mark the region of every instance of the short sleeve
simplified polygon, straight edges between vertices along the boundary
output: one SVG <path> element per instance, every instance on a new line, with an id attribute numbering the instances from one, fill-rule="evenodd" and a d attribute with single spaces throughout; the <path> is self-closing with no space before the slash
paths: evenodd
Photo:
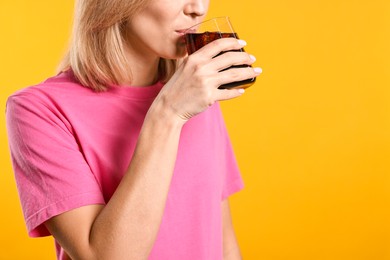
<path id="1" fill-rule="evenodd" d="M 222 200 L 226 199 L 233 194 L 243 189 L 244 184 L 235 155 L 230 138 L 229 137 L 228 133 L 222 114 L 218 105 L 219 112 L 219 116 L 220 120 L 218 120 L 220 125 L 219 124 L 220 129 L 223 153 L 222 152 L 221 160 L 222 166 L 224 170 L 224 180 L 222 190 Z"/>
<path id="2" fill-rule="evenodd" d="M 94 204 L 104 204 L 104 199 L 98 182 L 86 162 L 70 125 L 62 114 L 60 109 L 53 103 L 42 101 L 40 97 L 34 94 L 21 92 L 12 96 L 7 100 L 6 115 L 8 138 L 14 172 L 20 199 L 29 235 L 33 237 L 50 235 L 43 223 L 54 216 L 82 206 Z"/>

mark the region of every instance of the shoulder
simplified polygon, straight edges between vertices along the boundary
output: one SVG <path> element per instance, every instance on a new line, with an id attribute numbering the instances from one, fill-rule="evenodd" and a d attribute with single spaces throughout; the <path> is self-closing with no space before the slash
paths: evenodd
<path id="1" fill-rule="evenodd" d="M 64 72 L 52 77 L 51 77 L 40 83 L 36 85 L 30 86 L 17 91 L 8 97 L 6 107 L 8 110 L 8 107 L 12 106 L 35 107 L 40 106 L 51 107 L 55 107 L 63 101 L 68 100 L 76 99 L 86 95 L 93 95 L 95 92 L 92 90 L 83 86 L 76 80 L 71 72 Z"/>

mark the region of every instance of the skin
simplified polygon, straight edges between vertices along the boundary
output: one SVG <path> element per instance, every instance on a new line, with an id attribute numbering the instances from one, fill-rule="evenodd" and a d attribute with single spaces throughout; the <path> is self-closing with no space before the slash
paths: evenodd
<path id="1" fill-rule="evenodd" d="M 146 116 L 132 160 L 120 184 L 107 205 L 90 205 L 69 211 L 54 217 L 44 224 L 72 259 L 147 259 L 155 241 L 164 210 L 167 195 L 175 163 L 181 129 L 186 122 L 195 115 L 202 112 L 215 102 L 240 97 L 242 93 L 239 89 L 225 90 L 218 90 L 219 85 L 258 76 L 258 72 L 251 68 L 243 68 L 218 72 L 235 64 L 251 64 L 255 61 L 248 54 L 241 52 L 229 52 L 214 58 L 218 54 L 224 51 L 243 48 L 243 43 L 232 38 L 214 41 L 186 58 L 172 78 L 163 88 L 151 106 Z M 134 76 L 133 85 L 142 86 L 151 85 L 151 75 L 157 75 L 158 61 L 161 57 L 174 59 L 185 56 L 185 49 L 180 40 L 182 30 L 202 20 L 207 11 L 208 0 L 152 0 L 152 4 L 136 16 L 128 26 L 129 43 L 127 49 L 127 54 L 134 63 L 130 65 Z M 224 259 L 242 259 L 233 229 L 228 200 L 221 202 L 223 230 Z"/>

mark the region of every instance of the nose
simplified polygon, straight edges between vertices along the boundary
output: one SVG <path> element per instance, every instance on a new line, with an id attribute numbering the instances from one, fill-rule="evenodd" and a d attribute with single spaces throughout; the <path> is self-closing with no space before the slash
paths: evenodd
<path id="1" fill-rule="evenodd" d="M 205 15 L 207 13 L 209 0 L 188 0 L 184 8 L 184 13 L 189 16 L 193 17 L 191 18 L 201 17 Z"/>

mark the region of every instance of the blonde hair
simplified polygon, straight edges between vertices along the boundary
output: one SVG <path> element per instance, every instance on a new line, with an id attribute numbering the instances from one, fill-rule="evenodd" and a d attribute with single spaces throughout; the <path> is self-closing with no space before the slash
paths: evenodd
<path id="1" fill-rule="evenodd" d="M 132 76 L 125 53 L 125 34 L 124 25 L 131 20 L 132 16 L 148 4 L 150 0 L 76 0 L 73 30 L 69 48 L 58 69 L 60 71 L 64 71 L 72 69 L 74 74 L 81 84 L 97 91 L 105 91 L 109 85 L 113 84 L 118 85 L 124 82 L 132 82 Z M 160 81 L 167 81 L 172 76 L 176 69 L 176 60 L 160 59 L 158 75 Z"/>

